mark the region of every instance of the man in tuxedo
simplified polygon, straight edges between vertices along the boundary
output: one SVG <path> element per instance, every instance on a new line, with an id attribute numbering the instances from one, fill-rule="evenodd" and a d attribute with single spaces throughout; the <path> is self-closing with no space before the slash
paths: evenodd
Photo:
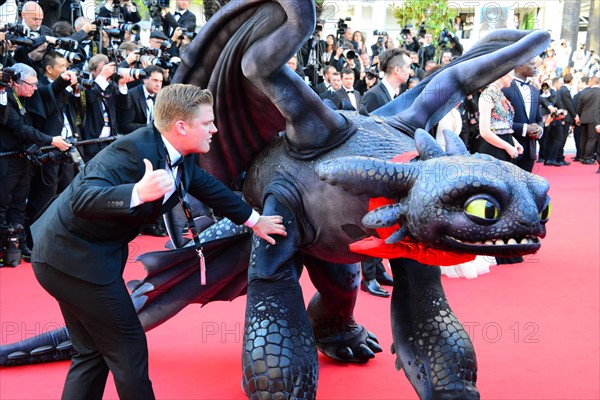
<path id="1" fill-rule="evenodd" d="M 420 45 L 421 45 L 418 51 L 418 58 L 420 67 L 424 69 L 427 62 L 434 59 L 435 55 L 436 48 L 434 43 L 432 43 L 433 39 L 432 35 L 430 33 L 426 33 L 423 39 L 419 39 Z"/>
<path id="2" fill-rule="evenodd" d="M 164 34 L 171 38 L 174 30 L 178 27 L 187 29 L 188 32 L 195 32 L 196 26 L 196 16 L 192 12 L 188 10 L 190 1 L 188 0 L 176 0 L 176 11 L 172 14 L 168 8 L 164 8 L 161 12 L 162 21 Z"/>
<path id="3" fill-rule="evenodd" d="M 126 0 L 116 4 L 119 11 L 119 16 L 127 23 L 135 23 L 140 22 L 142 18 L 136 5 L 130 0 Z M 115 6 L 114 0 L 106 0 L 103 6 L 99 8 L 98 16 L 105 18 L 112 18 Z"/>
<path id="4" fill-rule="evenodd" d="M 43 75 L 43 69 L 41 65 L 41 60 L 46 51 L 48 46 L 46 36 L 53 36 L 53 31 L 42 23 L 44 16 L 44 12 L 38 3 L 31 1 L 27 1 L 23 6 L 21 15 L 22 19 L 22 23 L 25 29 L 24 35 L 33 41 L 33 44 L 29 46 L 18 46 L 15 51 L 14 57 L 17 62 L 26 64 L 34 68 L 39 75 Z"/>
<path id="5" fill-rule="evenodd" d="M 281 216 L 261 216 L 221 183 L 197 165 L 197 154 L 209 152 L 212 135 L 218 132 L 214 124 L 211 92 L 192 85 L 177 84 L 165 88 L 157 95 L 154 126 L 142 128 L 118 140 L 95 157 L 32 227 L 34 242 L 33 267 L 37 280 L 59 303 L 75 350 L 62 395 L 62 399 L 101 399 L 109 370 L 112 372 L 119 397 L 123 399 L 154 399 L 154 394 L 148 372 L 148 353 L 145 335 L 122 277 L 128 254 L 128 245 L 137 235 L 141 224 L 153 221 L 161 214 L 172 208 L 187 192 L 219 211 L 236 223 L 250 226 L 257 236 L 274 245 L 272 234 L 286 235 Z"/>
<path id="6" fill-rule="evenodd" d="M 379 83 L 367 91 L 362 98 L 362 103 L 369 113 L 381 107 L 391 101 L 399 92 L 400 86 L 408 80 L 411 62 L 408 53 L 402 49 L 392 49 L 384 52 L 380 57 L 380 71 L 384 71 L 384 76 Z"/>
<path id="7" fill-rule="evenodd" d="M 323 92 L 318 95 L 323 100 L 329 99 L 335 104 L 337 98 L 335 94 L 336 91 L 342 89 L 342 80 L 340 72 L 334 70 L 331 74 L 329 79 L 330 83 L 330 87 Z"/>
<path id="8" fill-rule="evenodd" d="M 146 75 L 143 80 L 143 84 L 139 85 L 128 91 L 129 98 L 128 105 L 129 107 L 121 112 L 119 119 L 120 132 L 124 134 L 128 134 L 139 128 L 147 126 L 151 126 L 154 120 L 154 109 L 155 97 L 162 88 L 163 84 L 163 69 L 157 66 L 150 66 L 145 69 Z"/>
<path id="9" fill-rule="evenodd" d="M 519 167 L 529 172 L 532 172 L 536 157 L 536 142 L 541 137 L 543 130 L 543 121 L 540 100 L 540 95 L 537 89 L 526 82 L 527 78 L 535 76 L 537 72 L 535 58 L 515 68 L 514 73 L 515 78 L 511 83 L 510 87 L 501 90 L 512 105 L 514 109 L 513 126 L 513 134 L 519 143 L 523 146 L 524 150 L 522 154 L 518 156 L 516 162 Z"/>
<path id="10" fill-rule="evenodd" d="M 354 89 L 355 75 L 353 70 L 349 68 L 344 68 L 341 72 L 342 84 L 342 88 L 336 91 L 334 101 L 338 109 L 355 110 L 359 110 L 361 98 L 360 92 Z"/>
<path id="11" fill-rule="evenodd" d="M 600 122 L 600 77 L 594 76 L 589 78 L 588 89 L 582 91 L 577 107 L 577 115 L 574 121 L 581 126 L 580 151 L 582 164 L 594 164 L 593 160 L 594 152 L 596 152 L 596 159 L 600 165 L 600 152 L 597 145 L 598 140 L 597 136 L 596 127 Z"/>
<path id="12" fill-rule="evenodd" d="M 86 140 L 111 137 L 118 134 L 118 110 L 128 109 L 127 83 L 134 79 L 129 76 L 119 76 L 118 85 L 112 81 L 115 75 L 117 68 L 113 61 L 109 63 L 108 57 L 102 54 L 97 54 L 88 61 L 88 67 L 94 80 L 93 86 L 83 91 L 80 99 L 85 111 L 85 119 L 81 137 Z M 84 146 L 83 158 L 87 162 L 92 159 L 99 151 L 108 146 L 108 142 Z"/>
<path id="13" fill-rule="evenodd" d="M 61 54 L 50 50 L 44 57 L 45 75 L 39 79 L 39 86 L 40 100 L 45 111 L 45 117 L 33 116 L 33 126 L 50 136 L 59 136 L 69 142 L 78 140 L 80 136 L 80 128 L 79 123 L 82 117 L 82 108 L 72 89 L 77 83 L 77 75 L 72 71 L 67 71 L 67 61 Z M 33 172 L 31 178 L 31 189 L 28 196 L 26 212 L 27 216 L 27 229 L 33 223 L 38 215 L 54 197 L 65 189 L 74 177 L 75 171 L 75 163 L 57 160 L 47 162 L 40 166 L 33 166 Z M 23 258 L 29 262 L 27 248 L 22 248 Z"/>

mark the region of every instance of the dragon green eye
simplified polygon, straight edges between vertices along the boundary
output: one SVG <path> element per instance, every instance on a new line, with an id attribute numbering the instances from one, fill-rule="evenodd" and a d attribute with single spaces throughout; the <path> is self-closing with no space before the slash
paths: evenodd
<path id="1" fill-rule="evenodd" d="M 549 203 L 539 215 L 540 217 L 540 221 L 543 223 L 547 222 L 551 214 L 552 208 L 551 204 Z"/>
<path id="2" fill-rule="evenodd" d="M 499 207 L 488 199 L 486 198 L 476 198 L 467 202 L 465 207 L 465 211 L 469 217 L 470 216 L 475 217 L 486 222 L 491 222 L 495 221 L 499 218 L 500 212 Z"/>

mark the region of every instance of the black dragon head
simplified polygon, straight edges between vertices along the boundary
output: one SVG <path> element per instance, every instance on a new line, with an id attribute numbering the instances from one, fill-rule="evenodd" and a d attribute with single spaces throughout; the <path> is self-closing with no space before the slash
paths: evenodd
<path id="1" fill-rule="evenodd" d="M 365 194 L 372 198 L 383 197 L 390 199 L 390 204 L 373 210 L 364 216 L 363 223 L 368 228 L 383 228 L 395 226 L 397 230 L 386 239 L 386 243 L 393 243 L 408 237 L 432 248 L 459 253 L 496 256 L 514 256 L 535 253 L 540 247 L 540 239 L 546 235 L 545 225 L 550 215 L 550 201 L 547 193 L 549 186 L 546 180 L 525 171 L 512 164 L 481 154 L 469 155 L 462 141 L 452 132 L 446 131 L 446 152 L 426 131 L 418 129 L 414 136 L 419 157 L 412 162 L 399 163 L 362 157 L 345 157 L 323 162 L 319 167 L 319 175 L 321 179 L 357 194 Z"/>

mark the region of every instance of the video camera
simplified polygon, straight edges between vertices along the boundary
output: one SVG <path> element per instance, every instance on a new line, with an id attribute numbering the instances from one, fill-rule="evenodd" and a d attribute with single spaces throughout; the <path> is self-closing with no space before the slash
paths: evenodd
<path id="1" fill-rule="evenodd" d="M 23 236 L 23 226 L 19 224 L 0 224 L 0 267 L 4 266 L 17 267 L 21 262 L 21 257 L 20 240 Z"/>
<path id="2" fill-rule="evenodd" d="M 386 36 L 388 36 L 388 33 L 385 31 L 374 30 L 373 33 L 374 36 L 378 36 L 377 43 L 378 46 L 381 47 L 383 46 L 385 39 Z"/>
<path id="3" fill-rule="evenodd" d="M 65 163 L 75 163 L 80 171 L 84 168 L 85 164 L 79 151 L 74 144 L 76 142 L 68 138 L 66 141 L 72 144 L 70 148 L 64 152 L 57 149 L 46 151 L 42 151 L 38 145 L 32 144 L 23 150 L 24 156 L 33 164 L 40 167 L 44 164 L 51 162 L 56 164 Z"/>
<path id="4" fill-rule="evenodd" d="M 444 29 L 440 34 L 440 35 L 438 39 L 438 46 L 442 48 L 444 48 L 448 47 L 448 43 L 454 38 L 453 34 L 446 29 Z"/>
<path id="5" fill-rule="evenodd" d="M 186 27 L 181 27 L 182 34 L 180 35 L 178 39 L 184 39 L 186 36 L 190 41 L 193 40 L 196 35 L 196 33 L 194 32 L 189 32 Z"/>
<path id="6" fill-rule="evenodd" d="M 16 73 L 14 69 L 13 69 L 9 67 L 2 69 L 0 72 L 1 73 L 0 86 L 7 87 L 14 81 L 18 81 L 20 78 L 20 74 Z"/>
<path id="7" fill-rule="evenodd" d="M 23 46 L 31 46 L 33 43 L 33 41 L 29 39 L 24 37 L 26 33 L 27 29 L 24 25 L 12 23 L 7 23 L 4 27 L 0 29 L 0 32 L 6 32 L 5 39 L 9 41 L 14 45 Z"/>
<path id="8" fill-rule="evenodd" d="M 403 28 L 400 33 L 400 36 L 403 42 L 405 42 L 406 41 L 408 37 L 411 33 L 410 29 L 406 28 Z"/>

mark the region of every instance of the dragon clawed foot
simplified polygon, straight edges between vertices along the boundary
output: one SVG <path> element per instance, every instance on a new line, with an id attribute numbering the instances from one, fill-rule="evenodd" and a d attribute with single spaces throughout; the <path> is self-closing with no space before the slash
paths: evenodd
<path id="1" fill-rule="evenodd" d="M 375 335 L 358 324 L 351 332 L 347 332 L 343 335 L 338 334 L 330 337 L 324 337 L 316 339 L 318 349 L 324 354 L 331 358 L 344 362 L 349 362 L 364 363 L 375 357 L 375 353 L 381 352 L 382 350 Z"/>

